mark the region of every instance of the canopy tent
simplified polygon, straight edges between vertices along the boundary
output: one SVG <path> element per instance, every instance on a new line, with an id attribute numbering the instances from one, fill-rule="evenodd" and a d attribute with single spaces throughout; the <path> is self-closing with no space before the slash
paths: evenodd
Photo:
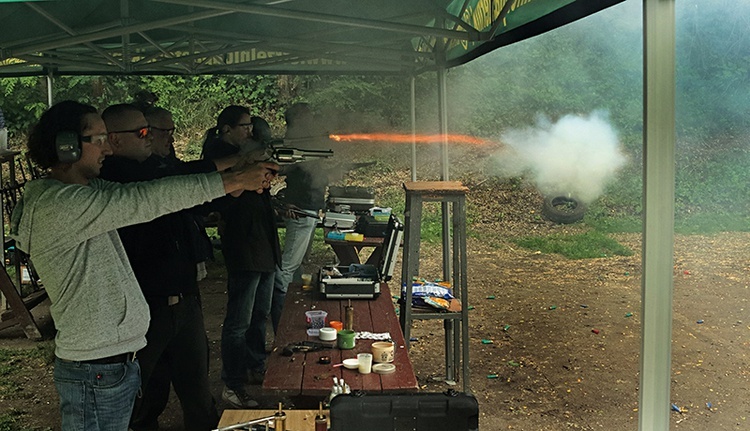
<path id="1" fill-rule="evenodd" d="M 0 76 L 100 74 L 223 74 L 252 73 L 263 74 L 382 73 L 408 75 L 460 65 L 496 48 L 530 37 L 575 20 L 622 1 L 616 0 L 519 0 L 512 2 L 485 0 L 380 0 L 376 1 L 306 0 L 217 1 L 207 0 L 62 0 L 47 2 L 11 2 L 0 5 Z"/>
<path id="2" fill-rule="evenodd" d="M 465 63 L 492 50 L 561 26 L 624 0 L 382 0 L 372 1 L 310 0 L 211 1 L 207 0 L 68 0 L 29 2 L 0 0 L 0 77 L 47 75 L 160 74 L 387 74 L 414 76 L 426 71 L 437 71 L 442 134 L 446 132 L 447 105 L 444 69 Z M 674 0 L 644 0 L 644 186 L 643 315 L 639 425 L 641 430 L 665 430 L 669 429 L 674 188 Z M 447 159 L 444 150 L 443 179 L 447 179 Z"/>

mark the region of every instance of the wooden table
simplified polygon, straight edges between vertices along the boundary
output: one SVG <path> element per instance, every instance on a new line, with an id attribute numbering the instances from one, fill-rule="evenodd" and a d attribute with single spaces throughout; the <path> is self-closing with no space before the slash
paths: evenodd
<path id="1" fill-rule="evenodd" d="M 396 373 L 383 375 L 373 373 L 365 375 L 343 367 L 333 367 L 344 359 L 356 357 L 357 353 L 370 352 L 372 343 L 378 340 L 357 339 L 355 348 L 351 350 L 332 349 L 306 353 L 296 352 L 291 357 L 282 355 L 283 348 L 291 343 L 302 341 L 319 341 L 318 337 L 309 337 L 306 333 L 307 325 L 304 312 L 310 310 L 325 310 L 328 314 L 328 320 L 344 320 L 344 308 L 349 300 L 327 300 L 317 291 L 304 292 L 299 284 L 292 283 L 289 287 L 278 331 L 275 338 L 273 351 L 269 354 L 263 388 L 266 393 L 295 398 L 295 406 L 318 407 L 318 402 L 329 396 L 333 383 L 333 376 L 345 380 L 353 390 L 382 393 L 399 393 L 417 391 L 418 386 L 413 367 L 407 353 L 403 336 L 387 284 L 381 283 L 381 293 L 375 300 L 357 299 L 351 301 L 354 308 L 354 330 L 376 333 L 389 333 L 395 345 L 395 357 Z M 318 364 L 320 356 L 330 356 L 331 364 Z"/>
<path id="2" fill-rule="evenodd" d="M 347 266 L 351 264 L 358 264 L 362 263 L 359 256 L 359 252 L 366 247 L 373 247 L 372 252 L 364 263 L 377 266 L 380 260 L 382 254 L 384 239 L 383 237 L 364 237 L 364 241 L 351 241 L 330 239 L 326 236 L 331 229 L 325 229 L 324 232 L 325 243 L 331 246 L 339 261 L 339 265 L 343 266 Z"/>
<path id="3" fill-rule="evenodd" d="M 319 410 L 283 410 L 286 415 L 285 427 L 287 431 L 313 431 L 315 428 L 314 420 Z M 220 428 L 242 423 L 274 415 L 277 410 L 224 410 L 218 426 Z M 329 412 L 324 409 L 323 414 L 329 417 Z M 330 425 L 330 417 L 329 419 L 329 427 Z"/>

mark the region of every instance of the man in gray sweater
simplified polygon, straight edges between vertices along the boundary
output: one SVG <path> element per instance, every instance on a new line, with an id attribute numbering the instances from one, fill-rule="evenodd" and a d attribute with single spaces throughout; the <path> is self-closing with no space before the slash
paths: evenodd
<path id="1" fill-rule="evenodd" d="M 272 163 L 257 163 L 230 172 L 177 176 L 144 183 L 115 184 L 97 178 L 105 156 L 112 154 L 104 122 L 93 107 L 70 101 L 57 104 L 44 113 L 30 134 L 27 153 L 39 167 L 48 171 L 48 177 L 29 182 L 11 217 L 11 235 L 19 248 L 30 255 L 52 302 L 50 310 L 57 331 L 54 379 L 60 398 L 63 430 L 127 430 L 134 399 L 140 385 L 139 366 L 134 353 L 146 345 L 145 335 L 149 324 L 149 310 L 116 231 L 120 227 L 152 220 L 162 215 L 209 201 L 229 193 L 238 194 L 244 190 L 263 191 L 279 167 Z"/>

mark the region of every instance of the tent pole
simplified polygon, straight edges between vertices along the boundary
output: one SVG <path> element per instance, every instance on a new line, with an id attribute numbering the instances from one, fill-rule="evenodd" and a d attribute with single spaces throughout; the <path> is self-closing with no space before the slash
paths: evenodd
<path id="1" fill-rule="evenodd" d="M 447 120 L 446 70 L 443 66 L 437 69 L 438 89 L 438 94 L 439 132 L 441 136 L 440 152 L 441 158 L 441 181 L 449 181 L 448 154 L 448 142 L 447 135 L 448 131 Z M 442 222 L 443 272 L 443 280 L 452 281 L 452 263 L 450 226 L 451 226 L 449 202 L 441 202 Z"/>
<path id="2" fill-rule="evenodd" d="M 441 158 L 441 181 L 449 181 L 448 155 L 447 122 L 447 106 L 446 83 L 446 69 L 441 67 L 437 70 L 438 88 L 438 98 L 439 128 L 439 132 L 441 136 L 441 146 L 440 150 Z"/>
<path id="3" fill-rule="evenodd" d="M 644 112 L 643 191 L 644 207 L 642 268 L 642 338 L 640 371 L 639 430 L 645 431 L 669 430 L 670 408 L 672 310 L 673 280 L 675 157 L 675 25 L 674 0 L 644 0 L 643 7 L 644 49 Z"/>
<path id="4" fill-rule="evenodd" d="M 411 117 L 412 135 L 411 158 L 411 180 L 416 183 L 417 179 L 416 149 L 416 77 L 412 75 L 411 80 Z"/>
<path id="5" fill-rule="evenodd" d="M 53 103 L 53 95 L 52 91 L 53 83 L 53 74 L 50 70 L 46 76 L 47 99 L 47 101 L 48 107 L 51 107 Z"/>

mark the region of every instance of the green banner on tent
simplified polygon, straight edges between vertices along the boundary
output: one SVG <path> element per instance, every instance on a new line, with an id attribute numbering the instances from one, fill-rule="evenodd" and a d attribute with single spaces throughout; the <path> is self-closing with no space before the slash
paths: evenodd
<path id="1" fill-rule="evenodd" d="M 576 0 L 474 0 L 469 1 L 461 0 L 454 0 L 445 8 L 450 14 L 458 17 L 472 28 L 478 30 L 481 34 L 481 40 L 474 41 L 454 40 L 448 41 L 446 48 L 446 58 L 450 60 L 463 56 L 490 40 L 548 15 L 576 1 Z M 456 30 L 462 30 L 460 25 L 453 23 L 449 23 Z"/>

